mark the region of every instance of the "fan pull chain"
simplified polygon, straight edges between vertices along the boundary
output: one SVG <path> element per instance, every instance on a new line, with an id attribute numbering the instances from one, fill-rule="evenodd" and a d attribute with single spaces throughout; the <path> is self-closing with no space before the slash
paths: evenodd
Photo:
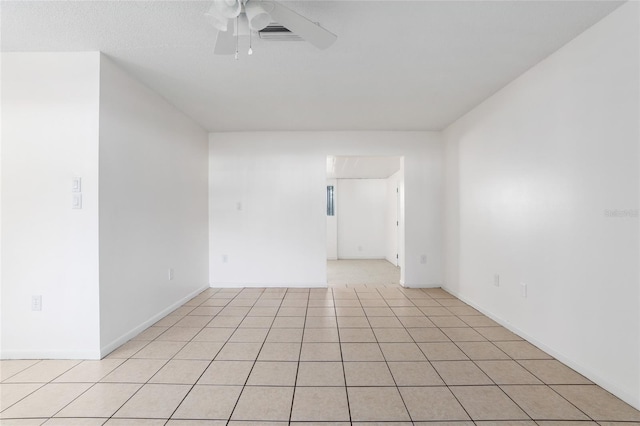
<path id="1" fill-rule="evenodd" d="M 250 28 L 249 30 L 249 46 L 248 55 L 252 55 L 253 54 L 252 45 L 252 32 Z"/>
<path id="2" fill-rule="evenodd" d="M 239 21 L 237 16 L 236 19 L 236 27 L 235 25 L 236 31 L 236 43 L 235 56 L 235 60 L 238 60 L 239 49 Z"/>

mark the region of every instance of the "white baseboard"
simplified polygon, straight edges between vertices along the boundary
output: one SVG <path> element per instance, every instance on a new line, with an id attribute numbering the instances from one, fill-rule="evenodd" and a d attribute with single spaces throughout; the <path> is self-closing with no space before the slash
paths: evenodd
<path id="1" fill-rule="evenodd" d="M 502 318 L 483 308 L 473 301 L 465 297 L 454 291 L 443 286 L 442 288 L 462 301 L 466 303 L 503 326 L 526 340 L 582 375 L 609 392 L 640 411 L 640 399 L 635 395 L 631 394 L 606 378 L 599 373 L 581 365 L 562 353 L 540 341 Z"/>
<path id="2" fill-rule="evenodd" d="M 128 341 L 182 305 L 208 288 L 210 286 L 203 286 L 180 299 L 163 310 L 111 342 L 101 347 L 100 352 L 101 358 L 104 357 L 120 346 Z"/>

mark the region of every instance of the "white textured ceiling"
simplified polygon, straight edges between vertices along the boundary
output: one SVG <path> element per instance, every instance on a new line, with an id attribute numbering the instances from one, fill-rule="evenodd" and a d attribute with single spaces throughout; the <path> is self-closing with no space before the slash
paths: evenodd
<path id="1" fill-rule="evenodd" d="M 133 75 L 159 93 L 210 131 L 289 130 L 437 130 L 443 128 L 619 6 L 617 1 L 335 1 L 287 1 L 283 3 L 338 35 L 338 41 L 327 50 L 321 51 L 304 42 L 282 42 L 254 41 L 254 55 L 250 57 L 243 53 L 237 62 L 230 56 L 213 56 L 216 32 L 202 16 L 211 3 L 203 1 L 1 1 L 1 45 L 3 51 L 103 51 Z"/>

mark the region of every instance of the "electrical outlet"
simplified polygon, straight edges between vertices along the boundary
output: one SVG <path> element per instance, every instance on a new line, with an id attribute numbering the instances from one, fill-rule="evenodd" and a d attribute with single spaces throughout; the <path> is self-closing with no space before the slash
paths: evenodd
<path id="1" fill-rule="evenodd" d="M 494 286 L 499 287 L 500 285 L 500 275 L 498 274 L 494 274 Z"/>
<path id="2" fill-rule="evenodd" d="M 169 280 L 173 280 L 174 278 L 174 272 L 173 268 L 169 268 L 168 271 L 168 278 Z"/>
<path id="3" fill-rule="evenodd" d="M 361 252 L 363 251 L 363 247 L 362 246 L 358 246 L 358 251 Z"/>
<path id="4" fill-rule="evenodd" d="M 33 295 L 31 299 L 31 310 L 34 311 L 41 311 L 42 309 L 42 296 L 40 295 Z"/>
<path id="5" fill-rule="evenodd" d="M 228 263 L 228 255 L 224 254 L 221 257 L 222 264 L 223 263 Z"/>
<path id="6" fill-rule="evenodd" d="M 423 264 L 427 264 L 427 256 L 426 254 L 422 254 L 420 257 L 420 263 Z"/>
<path id="7" fill-rule="evenodd" d="M 527 298 L 527 284 L 525 283 L 521 283 L 521 294 L 523 298 Z"/>

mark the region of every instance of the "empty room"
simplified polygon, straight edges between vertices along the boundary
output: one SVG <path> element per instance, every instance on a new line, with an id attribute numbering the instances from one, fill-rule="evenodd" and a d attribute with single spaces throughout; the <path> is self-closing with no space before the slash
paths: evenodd
<path id="1" fill-rule="evenodd" d="M 0 426 L 271 425 L 640 426 L 640 1 L 404 1 L 400 0 L 2 1 L 0 8 Z"/>

